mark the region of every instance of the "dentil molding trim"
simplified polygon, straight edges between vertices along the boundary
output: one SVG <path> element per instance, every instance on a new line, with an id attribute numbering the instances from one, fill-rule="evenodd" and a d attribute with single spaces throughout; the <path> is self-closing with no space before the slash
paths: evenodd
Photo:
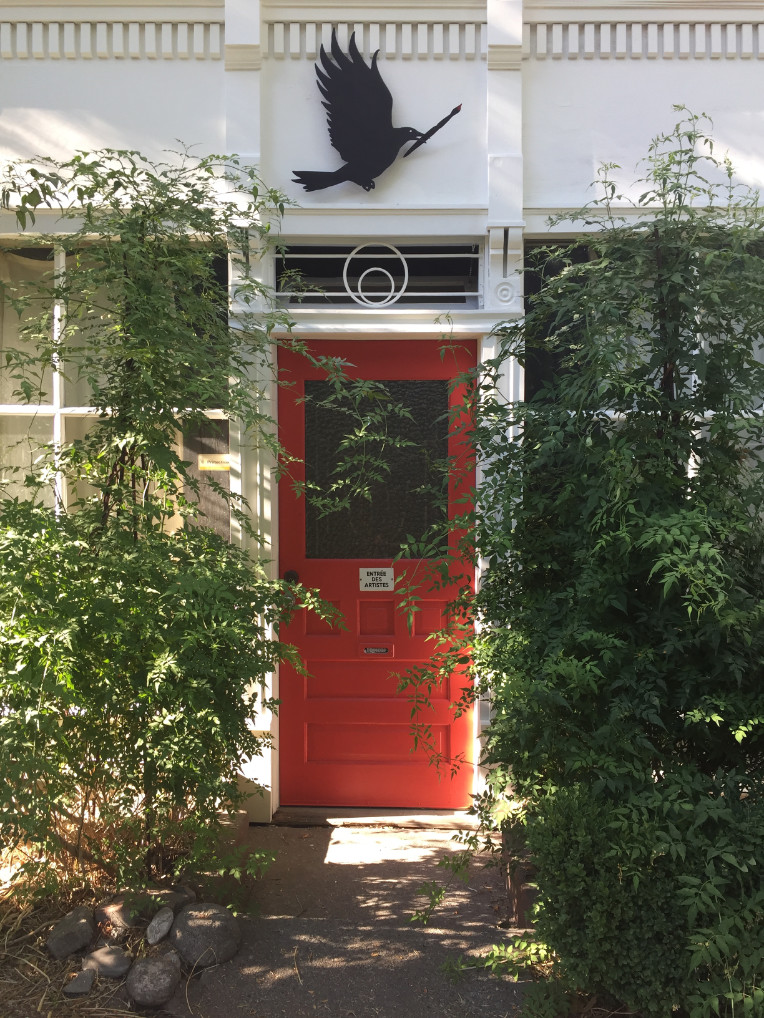
<path id="1" fill-rule="evenodd" d="M 379 21 L 338 22 L 324 19 L 306 22 L 273 21 L 264 26 L 264 55 L 276 59 L 304 59 L 315 60 L 322 44 L 328 49 L 334 29 L 341 48 L 346 51 L 350 36 L 354 33 L 359 50 L 366 55 L 379 50 L 384 59 L 484 59 L 486 52 L 486 25 L 479 21 L 459 22 L 446 20 L 433 23 L 402 21 L 384 23 Z"/>
<path id="2" fill-rule="evenodd" d="M 142 14 L 149 7 L 154 19 L 161 20 L 167 12 L 176 10 L 205 8 L 214 9 L 218 19 L 221 11 L 225 6 L 225 0 L 162 0 L 158 3 L 153 0 L 107 0 L 31 0 L 0 0 L 0 11 L 6 10 L 35 19 L 38 15 L 38 11 L 55 9 L 59 16 L 68 16 L 74 20 L 87 19 L 96 16 L 102 11 L 119 12 L 119 16 L 125 19 L 131 18 L 133 9 L 143 9 Z"/>
<path id="3" fill-rule="evenodd" d="M 622 3 L 606 0 L 524 0 L 524 17 L 526 21 L 567 20 L 606 20 L 632 22 L 646 20 L 670 21 L 675 20 L 700 21 L 719 20 L 723 12 L 724 21 L 759 20 L 758 15 L 764 16 L 764 0 L 737 0 L 733 2 L 720 2 L 716 0 L 628 0 Z"/>
<path id="4" fill-rule="evenodd" d="M 692 23 L 687 21 L 626 23 L 622 21 L 604 22 L 557 22 L 526 25 L 524 31 L 524 49 L 526 56 L 536 60 L 613 59 L 696 60 L 737 59 L 764 59 L 764 9 L 761 22 L 727 23 L 718 22 Z"/>
<path id="5" fill-rule="evenodd" d="M 0 20 L 0 60 L 26 59 L 135 60 L 145 59 L 182 60 L 220 60 L 223 52 L 223 31 L 220 22 L 138 22 L 10 21 Z"/>

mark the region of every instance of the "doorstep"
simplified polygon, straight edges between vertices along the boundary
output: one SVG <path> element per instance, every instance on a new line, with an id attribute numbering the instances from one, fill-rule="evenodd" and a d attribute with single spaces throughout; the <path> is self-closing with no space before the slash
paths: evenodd
<path id="1" fill-rule="evenodd" d="M 465 811 L 433 810 L 412 811 L 408 809 L 369 809 L 357 808 L 280 806 L 273 815 L 271 824 L 278 826 L 301 827 L 378 827 L 406 829 L 465 830 L 477 830 L 478 819 Z M 250 822 L 250 826 L 265 826 L 260 824 Z"/>

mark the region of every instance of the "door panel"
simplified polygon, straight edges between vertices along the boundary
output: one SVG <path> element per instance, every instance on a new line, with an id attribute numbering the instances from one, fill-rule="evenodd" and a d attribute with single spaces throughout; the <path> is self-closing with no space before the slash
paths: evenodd
<path id="1" fill-rule="evenodd" d="M 376 570 L 426 572 L 426 563 L 391 562 L 405 535 L 423 531 L 439 511 L 416 488 L 422 484 L 429 459 L 464 453 L 444 424 L 439 430 L 435 425 L 461 393 L 449 394 L 448 380 L 475 365 L 475 342 L 463 343 L 443 356 L 437 341 L 315 341 L 313 353 L 344 358 L 355 366 L 348 371 L 356 377 L 386 381 L 392 400 L 410 402 L 413 421 L 404 425 L 404 436 L 421 440 L 419 450 L 393 453 L 390 474 L 373 488 L 371 500 L 359 499 L 345 512 L 323 516 L 306 511 L 306 499 L 295 495 L 293 481 L 329 482 L 343 428 L 302 399 L 321 400 L 320 371 L 309 366 L 303 357 L 285 352 L 280 355 L 280 372 L 291 384 L 279 392 L 279 424 L 282 444 L 307 465 L 280 483 L 280 575 L 294 569 L 304 586 L 316 589 L 343 613 L 346 629 L 333 629 L 310 612 L 298 611 L 281 637 L 299 648 L 309 674 L 303 676 L 287 665 L 281 668 L 279 760 L 282 804 L 321 805 L 459 808 L 468 805 L 472 784 L 473 720 L 470 711 L 455 721 L 448 705 L 458 697 L 462 682 L 458 675 L 432 691 L 432 708 L 423 719 L 432 726 L 433 741 L 447 760 L 461 755 L 468 761 L 452 780 L 446 768 L 436 770 L 423 750 L 413 751 L 409 702 L 398 692 L 395 674 L 429 659 L 428 635 L 439 628 L 450 590 L 426 591 L 410 632 L 394 591 L 387 589 L 389 575 Z M 427 383 L 415 390 L 405 385 L 414 379 Z"/>

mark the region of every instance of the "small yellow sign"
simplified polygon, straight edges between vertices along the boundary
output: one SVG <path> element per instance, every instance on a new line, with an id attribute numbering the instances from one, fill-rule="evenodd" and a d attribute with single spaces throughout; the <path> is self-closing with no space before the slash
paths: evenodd
<path id="1" fill-rule="evenodd" d="M 230 471 L 231 467 L 231 458 L 230 454 L 200 454 L 198 458 L 198 471 Z"/>

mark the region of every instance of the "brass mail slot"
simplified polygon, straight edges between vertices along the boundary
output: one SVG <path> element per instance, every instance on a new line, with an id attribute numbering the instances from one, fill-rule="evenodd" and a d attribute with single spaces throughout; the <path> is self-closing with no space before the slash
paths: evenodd
<path id="1" fill-rule="evenodd" d="M 385 656 L 390 657 L 394 656 L 394 646 L 389 644 L 375 644 L 371 645 L 367 644 L 362 644 L 360 647 L 361 654 L 365 656 Z"/>

